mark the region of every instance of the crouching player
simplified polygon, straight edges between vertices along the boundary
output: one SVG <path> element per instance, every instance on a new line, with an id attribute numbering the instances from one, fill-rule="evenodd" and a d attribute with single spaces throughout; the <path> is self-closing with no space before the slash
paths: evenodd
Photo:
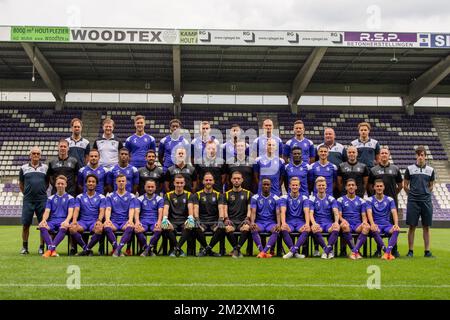
<path id="1" fill-rule="evenodd" d="M 243 181 L 244 183 L 243 174 L 239 171 L 234 171 L 231 176 L 231 181 L 233 188 L 225 193 L 223 200 L 222 207 L 224 219 L 226 236 L 233 248 L 232 257 L 235 258 L 242 258 L 241 248 L 247 240 L 249 236 L 250 226 L 250 215 L 251 217 L 250 203 L 252 196 L 251 192 L 242 188 Z M 241 233 L 238 241 L 234 233 L 236 229 Z"/>
<path id="2" fill-rule="evenodd" d="M 185 177 L 179 173 L 174 176 L 173 182 L 175 190 L 167 193 L 164 198 L 163 218 L 161 223 L 161 227 L 163 231 L 169 239 L 174 250 L 170 254 L 171 257 L 183 257 L 187 255 L 181 250 L 182 245 L 188 240 L 192 239 L 193 231 L 196 225 L 194 217 L 193 206 L 193 195 L 189 192 L 185 190 Z M 181 238 L 177 242 L 176 235 L 176 231 L 182 231 Z"/>
<path id="3" fill-rule="evenodd" d="M 113 246 L 113 257 L 125 256 L 121 251 L 124 245 L 130 240 L 134 230 L 134 225 L 133 220 L 135 212 L 135 208 L 139 208 L 139 204 L 134 195 L 126 190 L 127 179 L 125 175 L 119 174 L 116 179 L 117 190 L 108 196 L 106 200 L 105 218 L 104 229 L 108 240 Z M 124 232 L 119 244 L 114 233 L 118 230 L 123 230 Z"/>
<path id="4" fill-rule="evenodd" d="M 135 209 L 135 234 L 143 250 L 140 256 L 154 256 L 153 250 L 156 246 L 161 234 L 161 223 L 163 212 L 164 202 L 163 198 L 159 196 L 155 193 L 157 189 L 156 181 L 151 179 L 150 179 L 145 182 L 144 186 L 145 194 L 138 198 L 139 204 L 139 208 Z M 150 240 L 148 246 L 145 234 L 149 230 L 153 232 L 153 235 Z"/>
<path id="5" fill-rule="evenodd" d="M 252 236 L 260 252 L 257 256 L 257 258 L 271 258 L 272 254 L 268 253 L 269 251 L 275 244 L 279 235 L 280 227 L 279 197 L 271 192 L 271 180 L 267 178 L 263 178 L 261 186 L 262 192 L 251 197 L 251 230 Z M 271 234 L 265 247 L 262 246 L 261 239 L 259 233 L 262 232 L 270 232 Z"/>
<path id="6" fill-rule="evenodd" d="M 339 213 L 337 200 L 331 196 L 326 194 L 327 185 L 325 177 L 318 177 L 315 182 L 317 193 L 316 195 L 310 197 L 310 212 L 311 228 L 313 232 L 313 235 L 317 243 L 322 247 L 323 251 L 321 258 L 326 259 L 330 259 L 334 258 L 334 254 L 333 247 L 338 238 L 340 228 L 339 221 Z M 328 245 L 326 245 L 322 235 L 324 231 L 329 233 Z"/>
<path id="7" fill-rule="evenodd" d="M 222 210 L 219 210 L 219 206 L 223 201 L 223 195 L 213 189 L 215 181 L 212 173 L 207 172 L 204 174 L 203 181 L 204 189 L 196 193 L 193 197 L 193 202 L 194 216 L 197 221 L 197 225 L 195 229 L 196 236 L 202 247 L 198 255 L 199 257 L 208 256 L 220 257 L 220 254 L 213 251 L 212 250 L 217 243 L 225 237 L 225 228 Z M 207 244 L 204 233 L 206 231 L 214 232 L 209 244 Z"/>
<path id="8" fill-rule="evenodd" d="M 376 194 L 367 200 L 366 205 L 368 219 L 371 226 L 370 228 L 372 235 L 376 242 L 385 252 L 381 259 L 388 260 L 394 260 L 395 258 L 391 252 L 394 246 L 396 245 L 400 229 L 398 222 L 398 216 L 394 199 L 383 194 L 385 188 L 383 180 L 377 179 L 374 183 L 374 189 Z M 392 235 L 391 236 L 388 242 L 388 246 L 386 247 L 381 237 L 381 233 Z M 394 225 L 391 224 L 390 220 L 391 214 Z"/>
<path id="9" fill-rule="evenodd" d="M 92 247 L 102 238 L 103 228 L 103 223 L 102 223 L 104 216 L 106 204 L 106 197 L 96 191 L 97 185 L 99 180 L 97 176 L 93 174 L 86 175 L 85 182 L 86 192 L 77 196 L 75 200 L 75 205 L 72 222 L 70 226 L 70 231 L 71 235 L 84 250 L 79 254 L 82 256 L 93 256 Z M 94 233 L 89 243 L 86 245 L 82 237 L 83 231 L 87 231 Z"/>
<path id="10" fill-rule="evenodd" d="M 370 227 L 367 221 L 365 201 L 356 195 L 356 181 L 351 178 L 346 181 L 346 188 L 347 194 L 339 198 L 338 201 L 341 226 L 344 241 L 348 244 L 352 251 L 350 258 L 354 260 L 363 258 L 358 251 L 367 240 L 367 236 L 370 230 Z M 359 235 L 356 245 L 353 245 L 352 232 L 358 233 Z"/>
<path id="11" fill-rule="evenodd" d="M 281 218 L 281 232 L 284 240 L 290 251 L 282 257 L 288 259 L 293 257 L 298 258 L 305 258 L 305 255 L 299 254 L 298 250 L 306 241 L 310 232 L 309 201 L 308 197 L 299 193 L 300 187 L 300 180 L 297 176 L 290 179 L 289 185 L 290 193 L 281 197 L 279 202 Z M 300 235 L 294 246 L 290 233 L 299 231 Z"/>
<path id="12" fill-rule="evenodd" d="M 64 238 L 69 228 L 71 217 L 72 219 L 74 204 L 74 198 L 66 192 L 67 182 L 67 177 L 60 175 L 55 180 L 56 193 L 48 198 L 42 220 L 39 225 L 41 235 L 48 247 L 48 250 L 43 255 L 44 258 L 57 257 L 56 248 Z M 49 232 L 56 233 L 55 239 L 52 239 Z"/>

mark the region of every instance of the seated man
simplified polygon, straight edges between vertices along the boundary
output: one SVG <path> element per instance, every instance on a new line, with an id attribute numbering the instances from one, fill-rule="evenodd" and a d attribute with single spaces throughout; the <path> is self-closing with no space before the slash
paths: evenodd
<path id="1" fill-rule="evenodd" d="M 338 202 L 330 195 L 326 194 L 327 185 L 325 177 L 318 177 L 315 182 L 317 193 L 316 195 L 310 197 L 310 216 L 312 227 L 313 235 L 317 242 L 323 249 L 322 259 L 330 259 L 334 258 L 334 254 L 333 247 L 338 238 L 340 228 L 339 223 L 339 217 Z M 329 233 L 330 235 L 328 239 L 328 245 L 326 245 L 322 235 L 324 231 Z"/>
<path id="2" fill-rule="evenodd" d="M 141 256 L 154 256 L 153 250 L 156 246 L 161 234 L 161 224 L 163 212 L 164 202 L 163 198 L 156 194 L 157 184 L 155 180 L 150 179 L 145 182 L 144 186 L 145 194 L 139 197 L 138 199 L 140 207 L 135 210 L 135 230 L 136 236 L 143 249 Z M 148 245 L 145 234 L 149 230 L 153 232 L 153 234 Z"/>
<path id="3" fill-rule="evenodd" d="M 163 218 L 161 223 L 161 227 L 163 231 L 167 236 L 171 242 L 172 247 L 174 248 L 170 255 L 172 257 L 185 257 L 186 255 L 181 249 L 182 245 L 188 240 L 192 239 L 193 230 L 196 224 L 195 222 L 193 208 L 193 196 L 190 192 L 185 190 L 185 177 L 181 174 L 176 174 L 173 179 L 173 183 L 175 190 L 167 193 L 164 198 Z M 181 239 L 177 242 L 176 235 L 177 230 L 182 232 Z"/>
<path id="4" fill-rule="evenodd" d="M 350 259 L 362 259 L 359 250 L 366 241 L 367 240 L 367 236 L 370 230 L 370 226 L 367 222 L 365 201 L 356 195 L 356 190 L 357 188 L 355 179 L 349 178 L 346 183 L 346 188 L 347 194 L 337 200 L 338 202 L 341 225 L 340 224 L 343 234 L 343 238 L 352 250 L 350 257 Z M 353 245 L 352 232 L 358 233 L 359 235 L 356 245 Z"/>
<path id="5" fill-rule="evenodd" d="M 244 181 L 242 172 L 234 171 L 231 175 L 231 181 L 233 188 L 225 193 L 222 204 L 222 208 L 225 226 L 226 235 L 233 248 L 232 258 L 242 258 L 243 256 L 240 250 L 243 245 L 248 238 L 250 229 L 250 215 L 251 217 L 250 203 L 252 196 L 251 192 L 241 187 Z M 241 232 L 238 242 L 234 233 L 236 229 Z"/>
<path id="6" fill-rule="evenodd" d="M 376 194 L 368 199 L 366 203 L 367 214 L 370 225 L 371 232 L 376 242 L 382 249 L 385 253 L 381 258 L 385 260 L 394 260 L 395 256 L 391 253 L 393 248 L 396 244 L 400 230 L 398 223 L 398 215 L 394 199 L 385 195 L 384 192 L 385 187 L 382 179 L 377 179 L 374 183 L 374 189 Z M 391 235 L 387 247 L 385 246 L 380 234 L 380 233 L 389 234 Z M 391 224 L 390 219 L 391 213 L 393 219 L 394 225 Z"/>
<path id="7" fill-rule="evenodd" d="M 104 230 L 108 240 L 113 246 L 113 257 L 125 256 L 121 251 L 124 245 L 130 240 L 134 230 L 134 225 L 133 221 L 136 208 L 140 207 L 134 195 L 126 190 L 127 179 L 125 175 L 119 174 L 116 179 L 117 192 L 116 190 L 106 198 L 106 204 Z M 123 230 L 124 233 L 119 244 L 114 233 L 118 230 Z"/>
<path id="8" fill-rule="evenodd" d="M 268 253 L 271 248 L 275 245 L 280 231 L 280 220 L 279 197 L 271 192 L 271 180 L 268 178 L 263 178 L 261 186 L 262 192 L 253 196 L 251 200 L 251 230 L 252 236 L 260 252 L 257 256 L 257 258 L 271 258 L 272 254 Z M 271 235 L 265 247 L 262 246 L 261 239 L 259 233 L 262 232 L 271 232 Z"/>
<path id="9" fill-rule="evenodd" d="M 55 181 L 56 193 L 48 198 L 42 220 L 39 225 L 41 235 L 48 247 L 48 250 L 43 255 L 44 258 L 57 257 L 56 248 L 66 235 L 73 214 L 74 202 L 74 198 L 66 192 L 67 182 L 66 176 L 58 175 Z M 53 240 L 48 232 L 57 233 Z"/>
<path id="10" fill-rule="evenodd" d="M 73 217 L 70 227 L 70 234 L 83 249 L 80 255 L 84 256 L 88 255 L 93 256 L 92 247 L 102 238 L 103 230 L 103 221 L 106 204 L 106 197 L 97 192 L 97 184 L 99 180 L 97 176 L 93 174 L 86 175 L 85 182 L 86 192 L 77 196 L 75 200 L 75 205 Z M 84 231 L 94 232 L 90 242 L 86 245 L 82 237 Z"/>
<path id="11" fill-rule="evenodd" d="M 214 189 L 215 181 L 213 176 L 210 172 L 206 172 L 203 177 L 202 184 L 205 188 L 196 193 L 193 197 L 193 202 L 194 216 L 197 221 L 197 226 L 195 230 L 196 236 L 202 247 L 198 255 L 200 258 L 207 255 L 216 257 L 221 255 L 212 251 L 214 247 L 225 235 L 225 228 L 222 210 L 219 210 L 219 204 L 223 202 L 223 195 Z M 206 231 L 214 232 L 209 244 L 207 244 L 204 233 Z"/>
<path id="12" fill-rule="evenodd" d="M 310 232 L 309 201 L 308 197 L 300 194 L 300 179 L 297 177 L 292 177 L 289 182 L 289 187 L 290 193 L 281 197 L 280 200 L 281 228 L 281 232 L 284 240 L 290 251 L 282 257 L 288 259 L 293 257 L 298 258 L 305 258 L 305 255 L 299 254 L 298 250 L 306 241 Z M 297 232 L 301 233 L 295 245 L 294 246 L 290 233 L 292 232 Z"/>

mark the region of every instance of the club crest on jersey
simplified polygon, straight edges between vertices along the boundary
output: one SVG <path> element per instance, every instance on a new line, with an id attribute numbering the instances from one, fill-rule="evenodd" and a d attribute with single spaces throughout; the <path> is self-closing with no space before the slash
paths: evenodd
<path id="1" fill-rule="evenodd" d="M 231 195 L 230 196 L 231 201 L 235 201 L 235 197 L 233 194 Z M 242 200 L 242 195 L 241 198 Z"/>
<path id="2" fill-rule="evenodd" d="M 244 195 L 241 195 L 240 198 L 242 200 L 244 200 Z"/>
<path id="3" fill-rule="evenodd" d="M 183 203 L 186 203 L 186 199 L 183 199 Z"/>
<path id="4" fill-rule="evenodd" d="M 148 204 L 147 200 L 144 200 L 143 204 L 145 205 L 143 206 L 147 206 L 147 202 Z"/>
<path id="5" fill-rule="evenodd" d="M 213 196 L 212 199 L 213 202 L 216 202 L 216 197 Z"/>
<path id="6" fill-rule="evenodd" d="M 87 200 L 89 199 L 85 198 L 82 200 L 86 203 L 89 201 Z"/>

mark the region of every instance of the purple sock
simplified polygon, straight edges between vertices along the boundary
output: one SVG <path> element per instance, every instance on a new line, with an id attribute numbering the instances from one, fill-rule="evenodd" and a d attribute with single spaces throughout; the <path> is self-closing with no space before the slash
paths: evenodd
<path id="1" fill-rule="evenodd" d="M 132 227 L 127 227 L 125 230 L 120 242 L 120 246 L 121 244 L 122 246 L 128 243 L 130 240 L 134 230 Z"/>
<path id="2" fill-rule="evenodd" d="M 387 250 L 386 248 L 386 253 L 391 253 L 392 249 L 397 243 L 399 232 L 400 231 L 394 231 L 391 236 L 389 240 Z"/>
<path id="3" fill-rule="evenodd" d="M 113 231 L 110 227 L 105 227 L 104 230 L 106 234 L 108 240 L 113 246 L 114 251 L 117 247 L 117 245 L 116 238 Z"/>
<path id="4" fill-rule="evenodd" d="M 56 236 L 53 241 L 53 246 L 54 246 L 56 250 L 56 248 L 59 244 L 64 238 L 67 232 L 67 229 L 61 228 L 60 228 Z"/>
<path id="5" fill-rule="evenodd" d="M 52 246 L 53 244 L 53 242 L 48 230 L 45 228 L 40 228 L 42 239 L 43 237 L 44 241 L 47 245 L 48 246 Z"/>
<path id="6" fill-rule="evenodd" d="M 91 237 L 90 241 L 86 247 L 87 248 L 82 248 L 84 249 L 88 249 L 88 250 L 92 249 L 95 245 L 102 237 L 102 235 L 100 234 L 93 233 L 95 234 Z"/>
<path id="7" fill-rule="evenodd" d="M 291 237 L 289 232 L 285 230 L 284 230 L 282 231 L 281 231 L 284 242 L 285 242 L 289 249 L 292 249 L 293 245 L 294 245 Z"/>
<path id="8" fill-rule="evenodd" d="M 259 251 L 263 251 L 263 248 L 261 243 L 261 239 L 259 233 L 257 231 L 253 231 L 251 232 L 253 240 L 257 246 L 257 247 Z"/>
<path id="9" fill-rule="evenodd" d="M 378 246 L 382 248 L 382 250 L 386 251 L 386 248 L 379 232 L 372 232 L 372 236 L 377 244 Z"/>
<path id="10" fill-rule="evenodd" d="M 273 232 L 270 236 L 268 241 L 267 242 L 265 249 L 264 247 L 264 252 L 267 253 L 275 244 L 277 240 L 279 233 L 277 232 Z"/>
<path id="11" fill-rule="evenodd" d="M 357 242 L 352 252 L 358 252 L 359 250 L 366 241 L 368 236 L 362 233 L 358 236 Z"/>
<path id="12" fill-rule="evenodd" d="M 149 245 L 153 247 L 156 246 L 157 243 L 161 235 L 161 231 L 155 231 L 152 237 L 151 237 Z"/>
<path id="13" fill-rule="evenodd" d="M 325 253 L 328 254 L 333 251 L 333 248 L 338 238 L 338 236 L 339 232 L 335 231 L 332 231 L 328 239 L 328 244 L 324 250 Z"/>
<path id="14" fill-rule="evenodd" d="M 313 235 L 319 245 L 324 249 L 326 248 L 326 244 L 321 233 L 319 231 L 318 233 L 314 233 Z"/>
<path id="15" fill-rule="evenodd" d="M 351 236 L 350 232 L 344 232 L 342 235 L 342 236 L 344 240 L 349 246 L 352 251 L 354 249 L 354 245 L 352 235 Z"/>
<path id="16" fill-rule="evenodd" d="M 73 234 L 71 234 L 72 238 L 76 240 L 77 243 L 84 249 L 86 246 L 86 244 L 83 239 L 81 234 L 77 232 Z"/>
<path id="17" fill-rule="evenodd" d="M 295 245 L 291 250 L 291 252 L 295 253 L 302 245 L 303 247 L 303 245 L 307 239 L 309 233 L 307 232 L 302 232 L 299 237 Z"/>
<path id="18" fill-rule="evenodd" d="M 147 247 L 147 243 L 146 236 L 145 237 L 144 233 L 136 233 L 136 236 L 138 241 L 141 246 L 141 247 L 145 249 Z"/>

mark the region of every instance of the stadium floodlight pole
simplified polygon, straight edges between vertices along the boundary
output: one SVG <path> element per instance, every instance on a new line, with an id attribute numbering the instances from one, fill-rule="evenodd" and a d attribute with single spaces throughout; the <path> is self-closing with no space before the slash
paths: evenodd
<path id="1" fill-rule="evenodd" d="M 181 50 L 179 45 L 175 45 L 173 48 L 173 92 L 174 114 L 177 117 L 179 117 L 181 110 L 182 95 L 181 92 Z"/>
<path id="2" fill-rule="evenodd" d="M 34 43 L 26 43 L 21 43 L 24 50 L 41 77 L 44 82 L 55 98 L 56 102 L 56 110 L 62 110 L 65 100 L 66 93 L 62 86 L 62 82 L 60 77 L 39 49 Z"/>

